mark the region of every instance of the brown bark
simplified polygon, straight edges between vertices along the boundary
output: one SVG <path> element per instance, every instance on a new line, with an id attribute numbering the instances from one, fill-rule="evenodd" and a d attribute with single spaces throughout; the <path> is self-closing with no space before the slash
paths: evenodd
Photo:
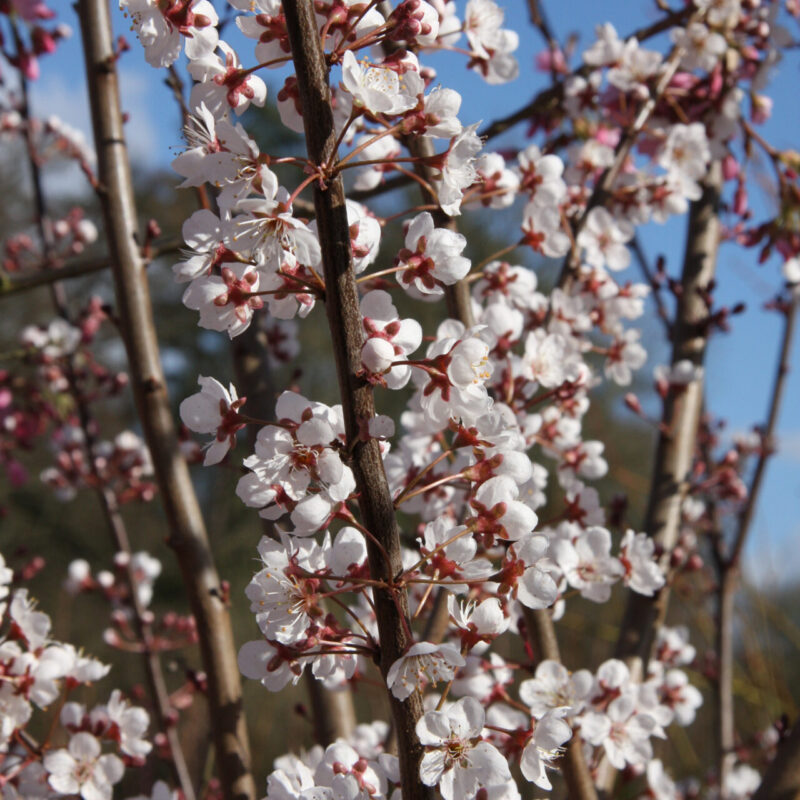
<path id="1" fill-rule="evenodd" d="M 703 379 L 702 375 L 680 391 L 671 391 L 665 400 L 653 471 L 649 503 L 643 528 L 663 551 L 662 564 L 666 571 L 679 534 L 682 504 L 687 492 L 703 398 Z M 722 180 L 720 164 L 714 162 L 703 185 L 703 196 L 691 204 L 681 284 L 682 289 L 673 326 L 673 348 L 671 365 L 686 360 L 699 367 L 703 367 L 708 337 L 707 322 L 708 310 L 701 294 L 710 285 L 715 273 L 720 234 L 718 206 Z M 668 582 L 654 597 L 630 593 L 616 652 L 616 656 L 627 661 L 635 680 L 641 679 L 645 674 L 657 630 L 664 622 L 671 588 Z"/>
<path id="2" fill-rule="evenodd" d="M 51 285 L 56 282 L 81 277 L 110 268 L 112 263 L 109 255 L 70 260 L 62 267 L 54 267 L 45 263 L 36 268 L 27 269 L 17 278 L 0 281 L 0 299 L 42 287 Z M 175 252 L 179 250 L 181 242 L 177 240 L 166 240 L 164 244 L 152 248 L 149 256 L 151 260 L 165 254 Z"/>
<path id="3" fill-rule="evenodd" d="M 717 714 L 718 748 L 717 759 L 720 788 L 720 797 L 725 800 L 727 793 L 725 789 L 731 770 L 735 764 L 735 726 L 733 685 L 734 673 L 734 621 L 735 597 L 738 580 L 737 569 L 725 568 L 722 572 L 719 591 L 719 605 L 717 622 L 716 641 L 719 666 L 717 680 Z"/>
<path id="4" fill-rule="evenodd" d="M 185 461 L 181 458 L 161 365 L 145 269 L 139 250 L 136 212 L 119 99 L 116 65 L 107 0 L 81 0 L 78 4 L 99 168 L 100 192 L 113 269 L 116 295 L 131 376 L 131 384 L 170 528 L 169 544 L 176 553 L 198 629 L 203 664 L 208 677 L 208 696 L 219 776 L 226 800 L 253 800 L 256 792 L 250 770 L 250 754 L 242 702 L 237 658 L 230 621 L 200 510 Z"/>
<path id="5" fill-rule="evenodd" d="M 350 240 L 343 184 L 339 175 L 322 186 L 315 184 L 314 199 L 326 288 L 325 302 L 341 394 L 347 439 L 352 449 L 351 465 L 356 480 L 363 525 L 376 538 L 367 540 L 369 564 L 373 576 L 390 584 L 402 571 L 399 531 L 377 440 L 360 440 L 360 427 L 375 414 L 372 390 L 358 375 L 361 369 L 362 323 L 350 248 Z M 322 165 L 332 157 L 336 140 L 325 59 L 320 43 L 312 0 L 282 0 L 292 50 L 304 120 L 308 155 L 313 164 Z M 398 743 L 403 797 L 409 800 L 428 798 L 433 792 L 419 780 L 419 764 L 424 752 L 415 734 L 415 726 L 422 713 L 421 695 L 417 692 L 402 702 L 389 694 Z M 407 596 L 403 589 L 374 591 L 374 599 L 380 636 L 380 668 L 384 676 L 409 645 Z"/>

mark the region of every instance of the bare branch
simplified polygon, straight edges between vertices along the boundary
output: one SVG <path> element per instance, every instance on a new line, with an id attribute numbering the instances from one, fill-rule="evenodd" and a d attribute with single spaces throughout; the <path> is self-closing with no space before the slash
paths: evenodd
<path id="1" fill-rule="evenodd" d="M 21 278 L 15 280 L 7 279 L 0 283 L 0 299 L 52 284 L 56 282 L 81 277 L 112 267 L 109 254 L 85 259 L 71 261 L 62 267 L 56 268 L 42 264 L 39 268 L 31 269 L 29 274 L 27 270 Z M 155 247 L 150 248 L 148 255 L 149 259 L 147 265 L 163 255 L 178 252 L 182 244 L 182 239 L 172 238 Z"/>
<path id="2" fill-rule="evenodd" d="M 647 255 L 644 250 L 638 236 L 634 236 L 630 246 L 639 265 L 641 270 L 651 289 L 659 318 L 660 318 L 663 324 L 668 340 L 672 339 L 671 324 L 668 311 L 660 292 L 657 280 L 648 262 Z"/>
<path id="3" fill-rule="evenodd" d="M 171 532 L 168 542 L 176 553 L 197 625 L 203 663 L 209 679 L 208 696 L 219 776 L 225 800 L 254 800 L 255 788 L 250 769 L 250 754 L 242 702 L 236 651 L 230 621 L 200 510 L 185 461 L 180 454 L 159 354 L 145 269 L 137 243 L 136 216 L 129 161 L 125 144 L 109 12 L 106 0 L 78 0 L 95 139 L 100 169 L 100 189 L 109 248 L 112 258 L 116 295 L 130 368 L 132 388 L 154 467 Z"/>
<path id="4" fill-rule="evenodd" d="M 736 760 L 735 745 L 734 678 L 734 622 L 735 598 L 738 581 L 737 569 L 727 564 L 721 571 L 718 593 L 719 605 L 717 619 L 716 641 L 718 660 L 718 671 L 716 691 L 717 699 L 717 737 L 718 753 L 717 758 L 720 795 L 723 800 L 727 797 L 729 776 Z"/>
<path id="5" fill-rule="evenodd" d="M 747 499 L 738 519 L 737 531 L 729 558 L 730 562 L 735 565 L 739 562 L 751 524 L 768 460 L 774 452 L 774 437 L 781 405 L 786 385 L 786 379 L 790 370 L 791 352 L 800 297 L 795 286 L 790 302 L 784 312 L 784 325 L 777 368 L 773 381 L 770 404 L 766 423 L 761 432 L 762 446 L 753 475 Z"/>

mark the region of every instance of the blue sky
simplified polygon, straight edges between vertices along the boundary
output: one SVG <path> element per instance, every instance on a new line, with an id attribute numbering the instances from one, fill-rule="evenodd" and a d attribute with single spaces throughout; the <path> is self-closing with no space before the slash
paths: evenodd
<path id="1" fill-rule="evenodd" d="M 758 267 L 755 253 L 729 245 L 722 248 L 719 265 L 720 287 L 716 302 L 733 304 L 744 299 L 749 311 L 735 319 L 733 333 L 715 336 L 710 347 L 707 371 L 710 408 L 728 420 L 730 432 L 743 431 L 764 419 L 780 330 L 780 320 L 759 310 L 781 285 L 777 261 Z M 749 553 L 750 572 L 768 584 L 787 576 L 800 577 L 800 513 L 800 367 L 790 374 L 780 424 L 780 450 L 771 462 L 751 534 Z M 131 153 L 137 165 L 167 166 L 179 144 L 179 114 L 161 73 L 148 66 L 123 14 L 114 9 L 115 34 L 126 34 L 133 47 L 121 60 L 123 106 L 130 116 L 127 132 Z M 461 117 L 465 123 L 496 118 L 523 104 L 549 77 L 531 70 L 535 53 L 543 49 L 542 40 L 529 24 L 526 0 L 510 0 L 505 4 L 507 24 L 520 32 L 519 58 L 522 78 L 504 87 L 489 87 L 477 76 L 463 69 L 463 58 L 447 53 L 433 60 L 441 81 L 464 94 Z M 75 29 L 73 37 L 42 63 L 42 78 L 32 91 L 33 106 L 40 115 L 54 114 L 91 136 L 88 105 L 83 86 L 83 67 L 77 18 L 66 2 L 63 20 Z M 553 29 L 562 41 L 572 32 L 579 34 L 582 47 L 593 39 L 595 23 L 608 20 L 623 34 L 655 19 L 655 4 L 646 0 L 614 0 L 602 4 L 592 0 L 543 1 Z M 776 147 L 800 149 L 800 104 L 796 99 L 800 60 L 796 51 L 774 69 L 770 92 L 775 102 L 773 117 L 760 130 Z M 680 266 L 685 220 L 675 220 L 667 225 L 650 224 L 639 233 L 648 254 L 665 253 L 673 270 Z M 751 204 L 760 220 L 766 215 L 770 200 L 760 188 L 750 185 Z M 494 143 L 494 147 L 523 141 L 524 125 Z M 666 351 L 653 351 L 645 372 L 665 358 Z M 225 34 L 237 49 L 242 42 L 232 25 Z M 796 341 L 794 364 L 800 364 L 800 341 Z M 631 268 L 631 279 L 640 278 Z M 253 52 L 245 44 L 242 53 Z"/>

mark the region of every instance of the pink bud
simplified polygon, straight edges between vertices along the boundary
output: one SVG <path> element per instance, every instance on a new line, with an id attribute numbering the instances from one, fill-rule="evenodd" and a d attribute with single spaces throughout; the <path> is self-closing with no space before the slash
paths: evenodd
<path id="1" fill-rule="evenodd" d="M 740 166 L 736 158 L 729 154 L 723 159 L 722 166 L 723 176 L 726 181 L 736 178 L 740 173 Z"/>

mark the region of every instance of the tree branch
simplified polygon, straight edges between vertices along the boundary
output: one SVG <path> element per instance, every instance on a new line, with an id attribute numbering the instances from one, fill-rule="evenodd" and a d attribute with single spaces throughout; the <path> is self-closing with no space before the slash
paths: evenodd
<path id="1" fill-rule="evenodd" d="M 671 390 L 664 401 L 661 430 L 657 446 L 647 513 L 643 527 L 662 550 L 661 562 L 666 571 L 679 534 L 682 505 L 688 486 L 703 398 L 703 378 L 702 374 L 677 391 Z M 693 202 L 690 209 L 680 294 L 673 327 L 673 348 L 671 365 L 687 359 L 697 367 L 703 367 L 708 337 L 707 326 L 708 310 L 702 296 L 715 274 L 720 235 L 718 207 L 722 183 L 720 163 L 713 162 L 705 179 L 701 198 Z M 630 593 L 616 652 L 617 657 L 626 660 L 637 680 L 645 675 L 657 629 L 664 623 L 670 590 L 669 581 L 653 598 Z"/>
<path id="2" fill-rule="evenodd" d="M 638 236 L 634 236 L 630 246 L 639 265 L 642 273 L 651 289 L 656 308 L 658 315 L 664 326 L 666 337 L 669 341 L 672 338 L 670 317 L 663 299 L 659 290 L 660 288 L 653 272 L 648 262 L 647 255 L 644 250 L 640 240 Z"/>
<path id="3" fill-rule="evenodd" d="M 250 770 L 250 754 L 242 702 L 236 651 L 230 621 L 200 510 L 185 461 L 180 454 L 159 354 L 145 269 L 138 246 L 137 223 L 130 169 L 123 130 L 109 12 L 106 0 L 78 0 L 94 133 L 100 170 L 100 191 L 113 269 L 116 294 L 130 369 L 132 388 L 171 531 L 168 542 L 176 553 L 197 625 L 203 662 L 208 678 L 208 696 L 219 776 L 225 800 L 254 800 L 255 789 Z"/>
<path id="4" fill-rule="evenodd" d="M 741 555 L 747 539 L 768 460 L 774 452 L 774 436 L 789 369 L 796 317 L 800 296 L 795 292 L 783 310 L 784 323 L 778 360 L 766 422 L 761 433 L 762 445 L 744 506 L 739 515 L 730 554 L 726 553 L 720 537 L 716 551 L 716 558 L 719 572 L 717 649 L 719 666 L 717 686 L 718 716 L 718 764 L 721 795 L 725 799 L 727 781 L 735 761 L 736 728 L 733 686 L 734 676 L 734 624 L 735 596 L 739 586 Z M 794 791 L 800 794 L 800 775 Z"/>
<path id="5" fill-rule="evenodd" d="M 21 278 L 15 280 L 11 279 L 0 280 L 0 299 L 52 284 L 56 282 L 77 278 L 107 269 L 111 267 L 111 257 L 107 255 L 93 257 L 71 261 L 62 267 L 57 268 L 43 264 L 37 268 L 31 269 L 29 275 L 27 269 Z M 150 248 L 148 255 L 149 259 L 147 266 L 160 256 L 180 251 L 182 240 L 175 238 L 165 240 L 160 246 Z"/>
<path id="6" fill-rule="evenodd" d="M 326 289 L 326 308 L 338 375 L 347 438 L 353 445 L 351 463 L 356 481 L 363 524 L 377 540 L 367 539 L 369 565 L 373 576 L 391 583 L 402 570 L 399 530 L 377 440 L 360 440 L 360 426 L 376 414 L 371 387 L 356 375 L 361 369 L 362 323 L 350 248 L 350 240 L 342 179 L 338 175 L 323 188 L 317 183 L 314 188 L 314 199 Z M 309 158 L 313 164 L 325 164 L 331 158 L 336 141 L 325 60 L 319 38 L 312 0 L 282 0 L 297 77 Z M 419 765 L 423 752 L 414 730 L 423 710 L 420 692 L 416 692 L 403 702 L 389 694 L 398 742 L 403 797 L 407 800 L 422 800 L 432 796 L 432 792 L 419 779 Z M 400 589 L 376 590 L 374 596 L 380 639 L 380 668 L 384 676 L 411 643 L 408 637 L 408 608 L 406 591 Z"/>

